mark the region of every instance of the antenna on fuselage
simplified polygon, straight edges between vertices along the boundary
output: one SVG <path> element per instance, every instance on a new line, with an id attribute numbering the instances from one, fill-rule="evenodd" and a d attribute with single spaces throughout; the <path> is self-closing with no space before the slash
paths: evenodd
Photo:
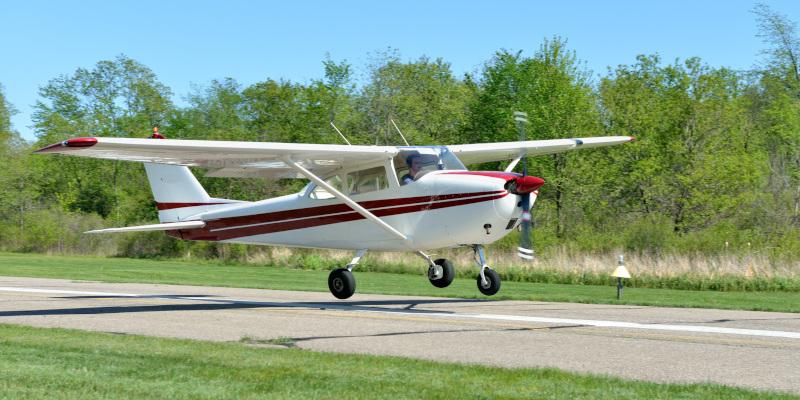
<path id="1" fill-rule="evenodd" d="M 347 144 L 348 145 L 352 145 L 348 140 L 335 125 L 332 120 L 331 122 L 330 120 L 330 124 L 333 128 Z"/>
<path id="2" fill-rule="evenodd" d="M 407 146 L 410 146 L 409 142 L 407 141 L 405 137 L 400 130 L 396 123 L 391 118 L 389 119 L 391 123 L 395 128 L 400 135 L 403 140 Z"/>

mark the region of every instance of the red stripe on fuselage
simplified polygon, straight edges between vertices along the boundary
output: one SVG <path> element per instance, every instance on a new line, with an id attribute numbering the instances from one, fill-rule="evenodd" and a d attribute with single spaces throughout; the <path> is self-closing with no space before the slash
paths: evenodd
<path id="1" fill-rule="evenodd" d="M 516 178 L 521 176 L 521 174 L 511 172 L 491 171 L 447 171 L 442 173 L 445 175 L 467 175 L 482 176 L 496 178 L 504 180 L 509 181 Z"/>
<path id="2" fill-rule="evenodd" d="M 347 204 L 334 204 L 332 205 L 286 210 L 259 214 L 225 218 L 207 221 L 207 227 L 212 230 L 215 229 L 241 225 L 257 224 L 267 222 L 276 222 L 291 219 L 312 217 L 338 213 L 354 212 Z M 494 191 L 450 194 L 392 199 L 376 200 L 359 202 L 358 204 L 371 211 L 378 208 L 442 201 L 457 199 L 462 198 L 504 193 L 504 190 Z"/>
<path id="3" fill-rule="evenodd" d="M 190 240 L 226 240 L 249 236 L 300 229 L 365 219 L 362 215 L 354 211 L 348 205 L 339 204 L 335 205 L 291 210 L 248 216 L 226 218 L 207 222 L 205 228 L 167 232 L 174 236 Z M 366 208 L 377 209 L 372 211 L 377 217 L 382 217 L 457 206 L 498 199 L 509 194 L 505 191 L 492 191 L 433 196 L 425 196 L 409 198 L 370 201 L 358 203 Z"/>
<path id="4" fill-rule="evenodd" d="M 235 204 L 233 203 L 226 203 L 222 202 L 212 203 L 164 203 L 156 202 L 156 206 L 159 211 L 168 210 L 178 208 L 190 207 L 203 206 L 215 205 L 226 204 Z"/>

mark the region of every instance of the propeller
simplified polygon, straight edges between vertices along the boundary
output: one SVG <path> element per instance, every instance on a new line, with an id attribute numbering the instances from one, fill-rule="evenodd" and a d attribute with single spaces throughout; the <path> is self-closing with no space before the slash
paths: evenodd
<path id="1" fill-rule="evenodd" d="M 533 260 L 534 253 L 532 247 L 531 230 L 532 220 L 530 210 L 538 192 L 535 190 L 545 182 L 542 179 L 534 177 L 528 177 L 527 164 L 527 158 L 525 155 L 525 150 L 521 148 L 519 158 L 522 163 L 522 177 L 519 179 L 515 189 L 520 192 L 522 213 L 521 218 L 521 228 L 520 243 L 518 247 L 518 256 L 526 260 Z M 526 141 L 525 126 L 529 123 L 526 113 L 517 111 L 513 113 L 519 136 L 520 143 Z M 536 186 L 530 188 L 534 190 L 524 190 L 523 187 L 526 183 L 531 186 Z"/>

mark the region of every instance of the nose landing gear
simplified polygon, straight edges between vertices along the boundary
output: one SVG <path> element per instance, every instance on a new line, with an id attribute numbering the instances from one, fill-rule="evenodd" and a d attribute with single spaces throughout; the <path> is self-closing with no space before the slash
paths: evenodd
<path id="1" fill-rule="evenodd" d="M 477 287 L 481 293 L 487 296 L 491 296 L 497 293 L 500 289 L 500 282 L 501 282 L 499 274 L 488 266 L 486 262 L 485 253 L 482 245 L 473 245 L 473 250 L 476 257 L 476 262 L 480 268 L 480 272 L 477 279 Z"/>

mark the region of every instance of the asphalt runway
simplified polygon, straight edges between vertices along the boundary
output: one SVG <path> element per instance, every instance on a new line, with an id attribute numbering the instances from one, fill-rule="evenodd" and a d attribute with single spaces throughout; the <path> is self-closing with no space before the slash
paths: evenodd
<path id="1" fill-rule="evenodd" d="M 246 337 L 259 339 L 290 338 L 295 347 L 322 351 L 402 356 L 442 361 L 509 367 L 548 367 L 659 382 L 709 382 L 755 389 L 786 391 L 800 394 L 800 314 L 702 309 L 689 309 L 513 301 L 498 301 L 357 294 L 347 301 L 336 300 L 328 293 L 144 284 L 118 284 L 47 279 L 0 277 L 0 323 L 9 323 L 119 333 L 233 342 Z"/>

